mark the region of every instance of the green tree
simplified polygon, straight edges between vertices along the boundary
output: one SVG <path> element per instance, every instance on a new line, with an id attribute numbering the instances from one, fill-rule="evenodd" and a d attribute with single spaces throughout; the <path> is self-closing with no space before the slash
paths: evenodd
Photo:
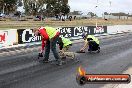
<path id="1" fill-rule="evenodd" d="M 16 4 L 17 6 L 17 0 L 0 0 L 0 9 L 1 11 L 4 10 L 4 13 L 8 14 L 13 12 L 16 11 L 17 7 Z"/>
<path id="2" fill-rule="evenodd" d="M 92 18 L 98 16 L 96 14 L 92 12 L 88 12 L 88 15 L 92 16 L 90 17 Z"/>
<path id="3" fill-rule="evenodd" d="M 2 12 L 4 4 L 4 0 L 0 0 L 0 12 Z"/>
<path id="4" fill-rule="evenodd" d="M 17 3 L 18 8 L 19 7 L 23 6 L 22 0 L 18 0 Z"/>
<path id="5" fill-rule="evenodd" d="M 104 15 L 109 15 L 109 13 L 108 12 L 104 12 Z"/>
<path id="6" fill-rule="evenodd" d="M 68 4 L 68 0 L 48 0 L 46 1 L 47 5 L 46 9 L 48 14 L 51 16 L 52 16 L 63 13 L 64 14 L 68 14 L 70 11 L 70 6 L 66 5 Z"/>
<path id="7" fill-rule="evenodd" d="M 63 4 L 61 8 L 61 12 L 65 14 L 68 14 L 70 11 L 70 6 L 69 6 L 65 4 Z"/>
<path id="8" fill-rule="evenodd" d="M 46 4 L 46 0 L 24 0 L 24 5 L 25 13 L 29 15 L 36 15 L 43 11 L 45 9 L 44 6 L 45 2 Z"/>
<path id="9" fill-rule="evenodd" d="M 40 14 L 44 14 L 48 16 L 53 16 L 57 14 L 63 13 L 66 14 L 70 12 L 70 7 L 66 4 L 68 4 L 68 0 L 24 0 L 24 6 L 26 15 L 27 14 L 31 14 L 29 15 L 33 14 L 32 15 Z"/>

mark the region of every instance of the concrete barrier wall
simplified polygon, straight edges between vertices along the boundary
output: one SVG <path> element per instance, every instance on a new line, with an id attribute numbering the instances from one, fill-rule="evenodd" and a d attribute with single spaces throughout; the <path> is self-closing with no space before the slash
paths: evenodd
<path id="1" fill-rule="evenodd" d="M 60 31 L 62 37 L 70 38 L 72 40 L 83 38 L 81 37 L 82 33 L 86 32 L 84 33 L 91 34 L 97 36 L 112 34 L 123 33 L 128 32 L 132 32 L 132 25 L 115 25 L 113 26 L 97 26 L 99 27 L 94 26 L 90 26 L 76 27 L 63 27 L 55 28 Z M 41 42 L 41 37 L 39 36 L 35 37 L 33 31 L 32 33 L 32 29 L 10 29 L 8 30 L 0 30 L 0 48 L 11 46 L 12 46 L 17 43 L 20 44 L 30 44 L 41 43 L 40 40 Z"/>
<path id="2" fill-rule="evenodd" d="M 72 39 L 76 39 L 81 38 L 82 33 L 92 34 L 93 35 L 98 34 L 102 34 L 107 33 L 107 26 L 102 26 L 104 27 L 100 26 L 96 28 L 95 26 L 86 26 L 84 27 L 62 27 L 56 28 L 59 32 L 60 30 L 61 35 L 59 36 L 68 38 Z M 18 31 L 17 29 L 18 37 L 18 42 L 19 44 L 28 43 L 38 42 L 41 41 L 41 36 L 34 36 L 34 34 L 32 30 L 33 29 L 19 29 Z"/>
<path id="3" fill-rule="evenodd" d="M 18 41 L 17 38 L 18 38 L 16 29 L 10 29 L 8 30 L 0 30 L 0 47 L 12 46 L 12 45 Z"/>
<path id="4" fill-rule="evenodd" d="M 132 25 L 116 25 L 112 26 L 107 26 L 107 30 L 108 34 L 113 34 L 127 32 L 132 32 Z"/>

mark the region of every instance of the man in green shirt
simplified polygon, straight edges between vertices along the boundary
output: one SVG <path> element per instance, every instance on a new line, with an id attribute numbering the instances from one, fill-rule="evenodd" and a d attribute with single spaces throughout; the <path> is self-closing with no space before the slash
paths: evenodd
<path id="1" fill-rule="evenodd" d="M 93 35 L 84 34 L 82 36 L 85 41 L 84 41 L 84 46 L 80 49 L 81 52 L 85 52 L 85 49 L 88 48 L 88 51 L 97 51 L 98 50 L 101 48 L 99 47 L 99 41 L 98 38 L 94 37 Z M 89 47 L 89 48 L 88 47 Z"/>
<path id="2" fill-rule="evenodd" d="M 75 58 L 75 53 L 74 52 L 70 52 L 69 50 L 72 45 L 72 42 L 68 39 L 63 37 L 59 37 L 59 39 L 57 43 L 58 44 L 59 44 L 60 53 L 59 51 L 60 55 L 60 57 L 63 58 L 69 57 L 73 59 Z"/>

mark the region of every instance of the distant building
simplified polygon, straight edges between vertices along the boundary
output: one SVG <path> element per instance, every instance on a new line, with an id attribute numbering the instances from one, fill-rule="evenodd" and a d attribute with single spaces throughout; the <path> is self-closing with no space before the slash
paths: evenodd
<path id="1" fill-rule="evenodd" d="M 105 19 L 132 19 L 132 15 L 131 15 L 124 13 L 112 13 L 108 14 L 103 14 L 102 18 Z"/>
<path id="2" fill-rule="evenodd" d="M 74 12 L 70 12 L 68 15 L 74 19 L 76 18 L 77 19 L 82 19 L 82 18 L 86 19 L 91 18 L 91 15 L 84 15 L 80 12 L 82 11 L 72 11 Z"/>

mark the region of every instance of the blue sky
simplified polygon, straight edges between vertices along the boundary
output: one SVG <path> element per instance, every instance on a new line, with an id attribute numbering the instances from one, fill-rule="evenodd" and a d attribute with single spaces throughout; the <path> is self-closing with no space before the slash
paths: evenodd
<path id="1" fill-rule="evenodd" d="M 71 8 L 71 11 L 77 10 L 81 11 L 86 14 L 86 13 L 91 11 L 96 13 L 100 15 L 104 12 L 121 12 L 132 13 L 132 0 L 103 0 L 98 0 L 98 2 L 97 4 L 97 0 L 69 0 L 69 4 Z M 96 4 L 97 6 L 99 7 L 95 8 Z M 110 5 L 110 1 L 111 1 L 111 7 Z"/>

